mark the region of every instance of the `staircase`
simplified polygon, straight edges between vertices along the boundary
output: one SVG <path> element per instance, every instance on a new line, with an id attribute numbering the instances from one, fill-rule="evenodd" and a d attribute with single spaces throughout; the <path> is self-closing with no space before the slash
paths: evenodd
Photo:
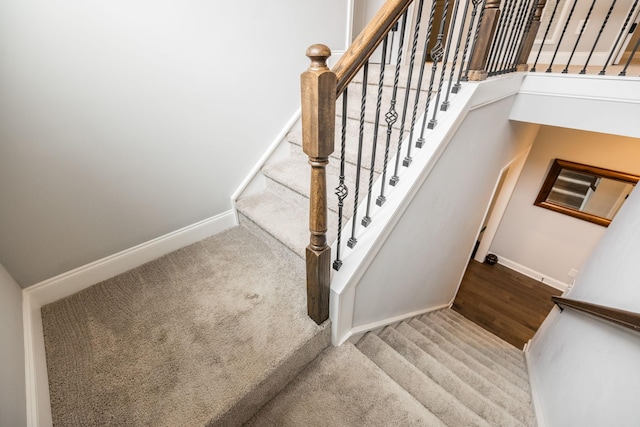
<path id="1" fill-rule="evenodd" d="M 434 426 L 534 426 L 536 422 L 533 414 L 527 372 L 522 352 L 472 323 L 451 309 L 447 309 L 421 316 L 385 329 L 378 335 L 369 333 L 354 346 L 349 344 L 326 350 L 277 396 L 260 410 L 246 425 L 250 426 L 360 426 L 423 425 Z"/>

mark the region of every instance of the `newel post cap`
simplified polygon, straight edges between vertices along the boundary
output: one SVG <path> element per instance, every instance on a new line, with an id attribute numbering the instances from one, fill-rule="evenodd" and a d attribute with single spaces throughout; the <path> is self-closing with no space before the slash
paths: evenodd
<path id="1" fill-rule="evenodd" d="M 327 68 L 327 60 L 331 55 L 331 51 L 329 47 L 325 45 L 321 44 L 315 44 L 306 49 L 306 55 L 311 61 L 310 68 Z"/>

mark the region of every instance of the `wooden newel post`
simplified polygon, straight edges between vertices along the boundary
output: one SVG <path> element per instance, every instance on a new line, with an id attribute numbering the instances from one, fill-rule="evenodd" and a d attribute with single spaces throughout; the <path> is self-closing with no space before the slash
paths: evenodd
<path id="1" fill-rule="evenodd" d="M 524 35 L 522 41 L 516 64 L 517 64 L 517 71 L 529 71 L 528 59 L 540 27 L 540 21 L 543 10 L 546 4 L 546 0 L 539 0 L 537 4 L 533 18 Z"/>
<path id="2" fill-rule="evenodd" d="M 475 81 L 484 80 L 488 77 L 487 66 L 487 60 L 495 34 L 500 15 L 500 0 L 487 0 L 484 7 L 476 41 L 474 45 L 472 56 L 469 63 L 469 81 Z"/>
<path id="3" fill-rule="evenodd" d="M 310 243 L 306 249 L 307 295 L 308 314 L 318 325 L 329 318 L 329 304 L 331 261 L 331 250 L 327 243 L 327 200 L 326 167 L 329 161 L 329 157 L 334 150 L 336 88 L 337 84 L 336 76 L 328 67 L 326 62 L 332 53 L 327 46 L 317 44 L 308 48 L 306 54 L 311 60 L 310 67 L 301 75 L 303 151 L 308 155 L 311 167 L 309 228 L 310 232 Z"/>

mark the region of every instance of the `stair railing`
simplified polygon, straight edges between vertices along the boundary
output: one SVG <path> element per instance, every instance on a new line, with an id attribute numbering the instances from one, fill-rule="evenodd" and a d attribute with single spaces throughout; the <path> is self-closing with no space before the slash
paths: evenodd
<path id="1" fill-rule="evenodd" d="M 640 332 L 640 313 L 632 312 L 614 308 L 576 300 L 559 297 L 552 297 L 553 302 L 561 308 L 559 309 L 571 308 L 598 318 L 624 327 L 635 331 Z"/>

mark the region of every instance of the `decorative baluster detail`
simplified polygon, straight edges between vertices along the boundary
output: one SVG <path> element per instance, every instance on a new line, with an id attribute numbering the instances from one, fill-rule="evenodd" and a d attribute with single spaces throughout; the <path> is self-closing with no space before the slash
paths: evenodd
<path id="1" fill-rule="evenodd" d="M 308 156 L 311 167 L 309 228 L 310 232 L 310 243 L 306 249 L 307 287 L 307 297 L 308 315 L 318 324 L 324 322 L 329 316 L 330 275 L 331 265 L 331 250 L 327 243 L 327 200 L 326 167 L 329 157 L 334 149 L 336 89 L 337 85 L 336 75 L 329 69 L 326 62 L 332 52 L 325 45 L 313 45 L 305 52 L 311 61 L 310 67 L 301 75 L 302 123 L 303 150 Z"/>
<path id="2" fill-rule="evenodd" d="M 551 61 L 546 71 L 548 73 L 552 72 L 552 67 L 553 65 L 563 39 L 576 7 L 578 0 L 574 0 L 573 4 L 564 26 L 559 40 L 558 41 Z"/>
<path id="3" fill-rule="evenodd" d="M 380 119 L 382 98 L 384 84 L 385 66 L 385 61 L 383 60 L 380 65 L 380 72 L 379 77 L 377 97 L 373 139 L 369 176 L 368 187 L 367 204 L 365 217 L 362 220 L 362 225 L 366 227 L 371 223 L 370 211 L 371 205 L 373 183 L 374 179 L 375 165 L 378 135 L 378 131 Z M 381 58 L 386 58 L 388 41 L 388 36 L 383 41 Z"/>
<path id="4" fill-rule="evenodd" d="M 424 136 L 426 128 L 429 109 L 433 91 L 433 88 L 437 71 L 438 62 L 441 57 L 443 52 L 441 43 L 436 43 L 430 54 L 432 59 L 432 66 L 429 85 L 427 93 L 427 97 L 425 107 L 425 112 L 424 112 L 420 135 L 416 142 L 416 148 L 421 148 L 425 145 L 425 140 Z"/>
<path id="5" fill-rule="evenodd" d="M 486 0 L 483 10 L 483 15 L 478 30 L 477 39 L 474 44 L 474 46 L 469 64 L 469 71 L 468 76 L 469 80 L 477 81 L 486 79 L 488 75 L 486 68 L 489 50 L 495 35 L 497 23 L 500 16 L 500 0 Z"/>
<path id="6" fill-rule="evenodd" d="M 591 14 L 594 8 L 595 4 L 597 0 L 593 0 L 587 14 L 586 18 L 585 18 L 579 34 L 576 41 L 567 63 L 565 67 L 562 72 L 564 74 L 568 73 L 568 69 L 577 47 L 580 41 L 585 29 L 587 25 Z"/>
<path id="7" fill-rule="evenodd" d="M 535 39 L 538 33 L 541 22 L 541 17 L 546 4 L 546 0 L 538 0 L 536 5 L 534 14 L 525 32 L 517 58 L 516 65 L 518 71 L 528 71 L 528 59 L 531 53 Z M 545 31 L 539 51 L 533 66 L 530 72 L 536 72 L 535 68 L 552 23 L 560 0 L 557 0 L 551 16 L 549 24 Z"/>
<path id="8" fill-rule="evenodd" d="M 385 120 L 387 124 L 387 132 L 383 165 L 383 170 L 381 184 L 381 190 L 376 202 L 377 206 L 381 206 L 386 202 L 385 191 L 386 177 L 388 166 L 391 138 L 393 130 L 393 126 L 396 122 L 398 118 L 398 114 L 395 108 L 397 101 L 397 95 L 402 55 L 402 47 L 406 25 L 407 17 L 407 13 L 404 13 L 402 19 L 400 40 L 401 40 L 400 46 L 398 50 L 394 79 L 394 83 L 392 91 L 392 97 L 390 103 L 390 109 L 385 115 Z"/>
<path id="9" fill-rule="evenodd" d="M 638 4 L 638 0 L 635 0 L 629 13 L 626 18 L 624 23 L 613 46 L 618 46 L 621 39 L 624 34 L 628 24 L 630 20 L 633 15 Z M 611 61 L 613 55 L 616 50 L 612 49 L 602 69 L 599 73 L 599 75 L 605 75 L 606 69 L 608 65 Z"/>
<path id="10" fill-rule="evenodd" d="M 473 7 L 472 10 L 471 17 L 465 42 L 460 68 L 456 84 L 452 87 L 452 93 L 457 94 L 461 88 L 461 80 L 467 81 L 469 70 L 467 66 L 464 76 L 462 75 L 465 70 L 465 64 L 473 30 L 475 22 L 475 18 L 477 14 L 478 7 L 482 1 L 484 5 L 484 0 L 472 0 Z M 477 27 L 477 31 L 475 33 L 474 44 L 478 34 L 480 27 L 478 23 Z M 482 12 L 480 15 L 479 21 L 481 20 Z"/>
<path id="11" fill-rule="evenodd" d="M 504 43 L 510 28 L 516 0 L 506 0 L 503 12 L 500 17 L 497 29 L 488 58 L 486 68 L 488 75 L 493 75 L 499 62 L 499 59 L 504 48 Z"/>
<path id="12" fill-rule="evenodd" d="M 509 10 L 505 33 L 504 36 L 504 42 L 499 50 L 496 63 L 496 67 L 493 71 L 493 73 L 489 69 L 489 74 L 503 74 L 505 70 L 505 63 L 506 57 L 513 42 L 513 38 L 517 25 L 519 15 L 521 12 L 522 0 L 520 1 L 520 5 L 518 5 L 518 0 L 514 0 Z"/>
<path id="13" fill-rule="evenodd" d="M 399 83 L 401 65 L 402 61 L 402 53 L 404 42 L 404 37 L 408 15 L 406 11 L 402 19 L 401 32 L 399 38 L 399 43 L 398 50 L 395 73 L 394 78 L 394 96 L 396 95 L 397 87 Z M 398 146 L 396 162 L 396 167 L 394 173 L 389 182 L 390 186 L 395 186 L 399 182 L 398 169 L 399 155 L 400 157 L 401 141 Z M 397 121 L 398 115 L 394 108 L 393 124 Z"/>
<path id="14" fill-rule="evenodd" d="M 445 100 L 443 102 L 441 106 L 441 111 L 447 111 L 450 104 L 449 100 L 450 92 L 457 93 L 457 90 L 453 92 L 452 87 L 453 82 L 456 68 L 457 61 L 459 54 L 460 47 L 468 13 L 469 0 L 466 0 L 462 20 L 458 33 L 458 37 L 454 53 L 454 56 L 451 69 L 449 76 L 449 80 L 446 92 Z M 462 62 L 461 64 L 460 73 L 462 70 Z M 464 62 L 464 56 L 463 59 Z"/>
<path id="15" fill-rule="evenodd" d="M 443 58 L 443 62 L 436 97 L 434 104 L 433 114 L 432 118 L 428 124 L 429 129 L 434 129 L 437 123 L 436 117 L 438 110 L 437 106 L 439 103 L 447 67 L 446 64 L 446 60 L 449 55 L 455 23 L 457 16 L 457 12 L 459 1 L 456 0 L 454 6 L 454 10 L 451 21 L 451 27 L 449 33 Z M 446 20 L 449 2 L 447 1 L 445 4 L 443 11 L 443 20 Z"/>
<path id="16" fill-rule="evenodd" d="M 599 30 L 598 34 L 590 52 L 582 70 L 578 74 L 586 74 L 586 70 L 594 51 L 608 21 L 617 1 L 618 0 L 613 0 L 611 5 L 605 18 Z"/>
<path id="17" fill-rule="evenodd" d="M 364 129 L 366 105 L 369 60 L 363 65 L 363 74 L 362 89 L 361 106 L 359 128 L 358 152 L 357 157 L 356 171 L 353 214 L 352 227 L 352 232 L 347 244 L 348 247 L 353 248 L 357 242 L 355 235 L 357 227 L 357 217 L 359 198 L 360 180 L 360 176 L 362 164 L 362 154 L 364 135 Z"/>
<path id="18" fill-rule="evenodd" d="M 619 74 L 619 76 L 626 76 L 626 73 L 629 66 L 633 60 L 633 57 L 634 59 L 636 53 L 640 47 L 640 40 L 639 38 L 635 45 L 633 50 L 630 55 L 623 69 Z"/>
<path id="19" fill-rule="evenodd" d="M 408 74 L 407 79 L 407 83 L 402 116 L 399 138 L 398 149 L 398 156 L 396 159 L 396 170 L 397 168 L 404 132 L 406 116 L 411 89 L 412 78 L 419 35 L 420 26 L 422 15 L 424 0 L 420 0 L 418 6 L 417 17 L 415 26 Z M 406 157 L 403 161 L 403 167 L 409 167 L 412 161 L 411 152 L 411 138 L 408 144 Z M 413 119 L 410 127 L 413 128 L 414 124 Z M 416 89 L 417 92 L 421 91 L 419 86 Z"/>
<path id="20" fill-rule="evenodd" d="M 339 184 L 336 188 L 335 194 L 338 198 L 338 225 L 336 251 L 336 258 L 333 263 L 333 268 L 337 271 L 340 269 L 343 263 L 341 259 L 342 230 L 343 220 L 344 201 L 348 194 L 348 189 L 345 183 L 346 142 L 347 115 L 348 99 L 348 87 L 344 89 L 342 96 L 342 109 L 341 132 L 340 172 L 339 179 Z"/>
<path id="21" fill-rule="evenodd" d="M 531 1 L 531 6 L 527 8 L 528 1 L 522 0 L 521 9 L 519 12 L 519 18 L 516 24 L 516 31 L 514 36 L 510 42 L 510 48 L 506 57 L 504 72 L 513 72 L 517 70 L 517 61 L 524 39 L 523 33 L 525 33 L 531 25 L 537 4 L 537 0 Z"/>

